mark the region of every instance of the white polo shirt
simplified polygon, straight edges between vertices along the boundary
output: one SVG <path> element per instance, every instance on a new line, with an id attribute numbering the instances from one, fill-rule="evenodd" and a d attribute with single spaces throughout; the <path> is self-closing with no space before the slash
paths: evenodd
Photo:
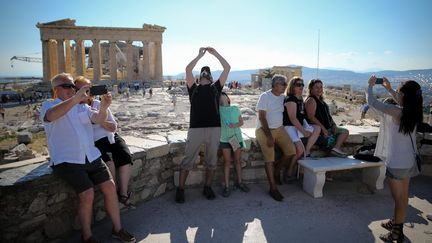
<path id="1" fill-rule="evenodd" d="M 40 115 L 40 119 L 44 125 L 45 132 L 47 137 L 48 147 L 51 163 L 54 165 L 66 162 L 66 163 L 85 164 L 85 158 L 87 157 L 88 161 L 92 162 L 101 156 L 101 154 L 94 144 L 93 135 L 93 129 L 90 117 L 97 112 L 93 110 L 86 104 L 80 104 L 76 105 L 63 116 L 52 122 L 48 122 L 44 121 L 44 116 L 49 108 L 63 101 L 57 98 L 58 99 L 43 102 L 42 105 Z"/>
<path id="2" fill-rule="evenodd" d="M 110 143 L 111 144 L 115 143 L 114 137 L 114 133 L 109 131 L 105 129 L 99 124 L 93 124 L 94 140 L 95 141 L 96 141 L 107 136 Z M 94 110 L 98 111 L 100 108 L 100 101 L 95 99 L 92 103 L 91 106 Z M 109 108 L 108 107 L 108 112 L 107 121 L 114 122 L 116 125 L 117 127 L 117 124 Z"/>
<path id="3" fill-rule="evenodd" d="M 256 108 L 257 111 L 261 110 L 266 111 L 266 117 L 269 128 L 273 129 L 281 127 L 283 124 L 283 115 L 284 107 L 283 103 L 284 101 L 285 95 L 276 96 L 269 90 L 261 94 L 257 103 Z M 257 116 L 256 127 L 257 129 L 261 127 L 261 124 L 259 120 L 259 115 Z"/>

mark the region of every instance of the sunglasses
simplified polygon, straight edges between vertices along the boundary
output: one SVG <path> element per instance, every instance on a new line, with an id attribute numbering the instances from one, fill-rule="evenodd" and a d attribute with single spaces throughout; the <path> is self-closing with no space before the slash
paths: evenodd
<path id="1" fill-rule="evenodd" d="M 72 89 L 76 90 L 76 86 L 73 84 L 62 84 L 55 87 L 61 87 L 65 89 Z"/>
<path id="2" fill-rule="evenodd" d="M 295 83 L 295 85 L 293 86 L 298 87 L 304 87 L 304 83 Z"/>

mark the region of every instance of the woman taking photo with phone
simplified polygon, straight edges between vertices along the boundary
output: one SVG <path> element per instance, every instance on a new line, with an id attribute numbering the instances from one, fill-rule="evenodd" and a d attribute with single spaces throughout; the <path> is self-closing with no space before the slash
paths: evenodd
<path id="1" fill-rule="evenodd" d="M 110 110 L 108 108 L 108 116 L 106 121 L 101 124 L 93 124 L 93 130 L 95 145 L 100 151 L 102 155 L 102 159 L 108 167 L 115 183 L 117 187 L 118 200 L 125 206 L 131 208 L 135 208 L 130 199 L 131 193 L 128 189 L 129 180 L 130 178 L 132 159 L 130 152 L 124 140 L 115 132 L 117 128 L 117 124 Z M 98 111 L 100 106 L 100 101 L 94 98 L 94 94 L 106 92 L 106 87 L 105 89 L 101 86 L 95 86 L 90 88 L 90 95 L 88 101 L 88 105 Z M 91 81 L 82 76 L 78 76 L 73 82 L 78 90 L 85 85 L 91 85 Z"/>
<path id="2" fill-rule="evenodd" d="M 410 80 L 403 83 L 398 92 L 398 105 L 386 104 L 377 100 L 373 93 L 373 87 L 376 83 L 377 77 L 371 76 L 368 82 L 367 96 L 368 104 L 379 112 L 384 113 L 384 116 L 390 116 L 389 119 L 383 119 L 388 132 L 387 141 L 383 142 L 388 145 L 385 156 L 386 172 L 386 176 L 392 195 L 394 202 L 394 213 L 393 218 L 380 225 L 391 232 L 387 234 L 379 236 L 384 242 L 403 242 L 404 238 L 403 229 L 403 225 L 406 217 L 406 213 L 408 205 L 408 195 L 410 178 L 419 174 L 419 169 L 416 160 L 417 149 L 416 146 L 416 135 L 417 125 L 423 121 L 423 112 L 422 108 L 423 102 L 421 87 L 417 82 Z M 382 85 L 391 93 L 394 92 L 391 88 L 390 82 L 384 77 Z"/>

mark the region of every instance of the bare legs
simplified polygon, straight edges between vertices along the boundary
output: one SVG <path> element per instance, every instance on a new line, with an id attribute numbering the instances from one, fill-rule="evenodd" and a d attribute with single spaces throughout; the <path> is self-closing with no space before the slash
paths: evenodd
<path id="1" fill-rule="evenodd" d="M 90 188 L 78 194 L 79 202 L 78 213 L 82 229 L 83 238 L 87 239 L 92 236 L 91 228 L 92 214 L 94 195 L 94 188 Z M 100 184 L 100 188 L 104 196 L 104 200 L 105 208 L 107 213 L 111 219 L 115 232 L 119 231 L 121 228 L 120 216 L 116 191 L 115 184 L 111 179 Z"/>
<path id="2" fill-rule="evenodd" d="M 394 202 L 394 215 L 395 223 L 398 224 L 403 224 L 405 220 L 407 207 L 408 207 L 408 192 L 410 179 L 411 178 L 407 177 L 402 180 L 397 180 L 389 178 L 387 178 Z"/>
<path id="3" fill-rule="evenodd" d="M 117 176 L 116 169 L 113 161 L 108 161 L 106 163 L 108 167 L 113 178 L 113 182 L 118 182 L 118 188 L 120 195 L 125 196 L 129 195 L 128 194 L 128 186 L 130 178 L 131 165 L 129 164 L 121 166 L 118 169 L 118 179 Z"/>
<path id="4" fill-rule="evenodd" d="M 222 149 L 223 156 L 224 160 L 224 182 L 226 187 L 230 186 L 229 185 L 230 168 L 231 162 L 231 149 Z M 242 181 L 241 176 L 241 163 L 240 159 L 241 153 L 241 149 L 237 149 L 234 153 L 234 160 L 237 178 L 237 182 L 239 185 Z"/>

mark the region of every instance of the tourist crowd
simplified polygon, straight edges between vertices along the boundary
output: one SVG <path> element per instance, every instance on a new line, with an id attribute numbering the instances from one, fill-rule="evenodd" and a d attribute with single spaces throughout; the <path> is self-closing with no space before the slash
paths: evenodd
<path id="1" fill-rule="evenodd" d="M 81 76 L 74 79 L 68 73 L 62 73 L 55 76 L 51 82 L 55 99 L 43 102 L 40 115 L 47 136 L 51 162 L 54 173 L 63 179 L 74 188 L 78 195 L 78 213 L 81 225 L 83 242 L 97 242 L 91 231 L 92 208 L 94 197 L 94 186 L 98 185 L 104 196 L 106 210 L 113 224 L 112 236 L 124 242 L 136 242 L 135 237 L 121 226 L 119 202 L 133 209 L 129 187 L 132 159 L 131 154 L 125 142 L 117 132 L 117 124 L 109 108 L 112 98 L 110 93 L 102 95 L 97 99 L 89 91 L 92 84 L 89 80 Z M 263 155 L 264 167 L 269 185 L 269 194 L 275 201 L 282 201 L 284 197 L 277 188 L 283 181 L 290 183 L 297 180 L 297 161 L 302 158 L 309 159 L 314 157 L 310 150 L 315 143 L 325 149 L 333 156 L 344 157 L 348 155 L 341 149 L 349 134 L 348 130 L 336 124 L 329 111 L 329 107 L 325 101 L 322 81 L 318 79 L 309 80 L 307 99 L 303 99 L 305 83 L 301 77 L 295 76 L 289 80 L 283 75 L 274 75 L 271 81 L 271 89 L 261 94 L 256 105 L 257 115 L 255 136 Z M 218 150 L 221 149 L 224 162 L 223 170 L 224 174 L 222 196 L 229 197 L 233 187 L 247 193 L 251 189 L 242 181 L 241 162 L 241 152 L 246 146 L 240 128 L 244 124 L 239 108 L 231 103 L 229 96 L 222 91 L 230 70 L 228 62 L 213 47 L 201 47 L 196 57 L 186 67 L 186 82 L 190 103 L 190 125 L 187 136 L 184 158 L 180 164 L 179 180 L 175 196 L 176 203 L 185 203 L 185 185 L 189 172 L 193 167 L 203 144 L 205 148 L 206 177 L 202 194 L 209 200 L 215 199 L 216 195 L 211 187 L 218 161 Z M 405 219 L 408 197 L 408 189 L 410 177 L 417 175 L 419 170 L 412 154 L 418 152 L 413 144 L 417 124 L 422 121 L 422 96 L 420 86 L 414 81 L 408 81 L 399 87 L 398 92 L 393 91 L 389 81 L 384 78 L 383 85 L 394 98 L 396 105 L 380 103 L 373 94 L 376 77 L 372 76 L 368 82 L 368 104 L 371 108 L 383 113 L 383 127 L 387 132 L 380 132 L 378 155 L 386 162 L 388 179 L 395 205 L 394 217 L 381 225 L 391 232 L 381 238 L 386 241 L 403 240 L 403 223 Z M 198 62 L 207 52 L 218 60 L 224 69 L 218 79 L 214 80 L 210 69 L 207 65 L 201 68 L 199 78 L 195 79 L 192 71 Z M 234 162 L 236 180 L 230 185 L 230 163 Z"/>

